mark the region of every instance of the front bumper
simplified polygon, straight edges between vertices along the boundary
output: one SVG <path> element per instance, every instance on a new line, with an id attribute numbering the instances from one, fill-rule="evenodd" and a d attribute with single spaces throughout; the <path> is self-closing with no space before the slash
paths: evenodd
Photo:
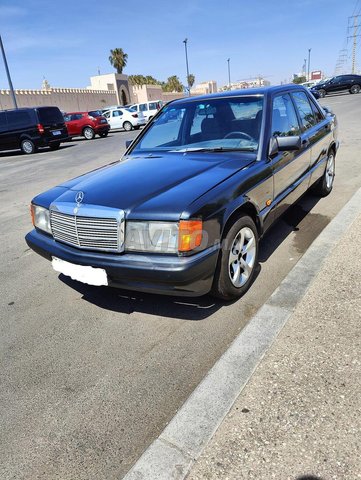
<path id="1" fill-rule="evenodd" d="M 27 245 L 37 253 L 49 260 L 54 256 L 71 263 L 101 268 L 106 270 L 108 278 L 109 286 L 144 292 L 170 295 L 191 296 L 200 296 L 209 292 L 212 286 L 219 251 L 219 247 L 215 246 L 191 256 L 187 257 L 179 257 L 167 255 L 132 253 L 115 254 L 80 250 L 56 241 L 51 237 L 33 229 L 26 237 Z"/>

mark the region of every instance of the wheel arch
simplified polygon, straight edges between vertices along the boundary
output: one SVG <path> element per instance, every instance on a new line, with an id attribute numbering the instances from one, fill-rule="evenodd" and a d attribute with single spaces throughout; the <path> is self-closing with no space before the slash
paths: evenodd
<path id="1" fill-rule="evenodd" d="M 254 222 L 256 226 L 259 237 L 261 237 L 263 233 L 263 222 L 262 222 L 257 208 L 249 199 L 245 199 L 244 203 L 241 204 L 231 211 L 229 213 L 225 222 L 221 234 L 222 239 L 233 224 L 243 215 L 248 215 Z"/>

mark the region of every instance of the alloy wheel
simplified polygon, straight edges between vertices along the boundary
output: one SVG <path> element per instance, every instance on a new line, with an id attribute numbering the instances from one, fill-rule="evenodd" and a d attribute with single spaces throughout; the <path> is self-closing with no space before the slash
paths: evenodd
<path id="1" fill-rule="evenodd" d="M 248 227 L 243 227 L 235 237 L 229 254 L 229 276 L 233 285 L 238 288 L 243 286 L 247 281 L 251 275 L 255 264 L 256 248 L 256 240 L 253 231 Z"/>
<path id="2" fill-rule="evenodd" d="M 328 158 L 325 173 L 326 185 L 329 190 L 332 186 L 334 180 L 335 172 L 335 166 L 334 155 L 331 153 Z"/>

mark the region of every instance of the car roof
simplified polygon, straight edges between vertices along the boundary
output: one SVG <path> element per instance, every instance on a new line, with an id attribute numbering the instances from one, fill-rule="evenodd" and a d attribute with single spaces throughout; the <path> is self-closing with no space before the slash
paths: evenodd
<path id="1" fill-rule="evenodd" d="M 244 96 L 248 96 L 267 95 L 287 91 L 298 90 L 302 89 L 307 92 L 308 90 L 301 85 L 297 84 L 283 84 L 285 85 L 270 86 L 257 88 L 253 88 L 234 90 L 227 91 L 210 94 L 191 97 L 185 97 L 170 102 L 173 104 L 178 103 L 183 103 L 184 101 L 205 100 L 219 98 L 235 97 Z"/>

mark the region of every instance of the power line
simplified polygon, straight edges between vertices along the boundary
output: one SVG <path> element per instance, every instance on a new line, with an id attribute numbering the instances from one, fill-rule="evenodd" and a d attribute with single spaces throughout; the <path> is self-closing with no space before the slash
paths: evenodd
<path id="1" fill-rule="evenodd" d="M 347 39 L 351 38 L 352 40 L 352 74 L 356 73 L 356 58 L 357 44 L 357 40 L 361 35 L 359 34 L 358 33 L 358 29 L 361 25 L 358 20 L 361 16 L 360 14 L 356 14 L 358 15 L 352 15 L 348 20 L 348 34 L 352 28 L 354 30 L 353 31 L 352 35 L 348 35 Z M 356 3 L 355 10 L 357 5 Z"/>

